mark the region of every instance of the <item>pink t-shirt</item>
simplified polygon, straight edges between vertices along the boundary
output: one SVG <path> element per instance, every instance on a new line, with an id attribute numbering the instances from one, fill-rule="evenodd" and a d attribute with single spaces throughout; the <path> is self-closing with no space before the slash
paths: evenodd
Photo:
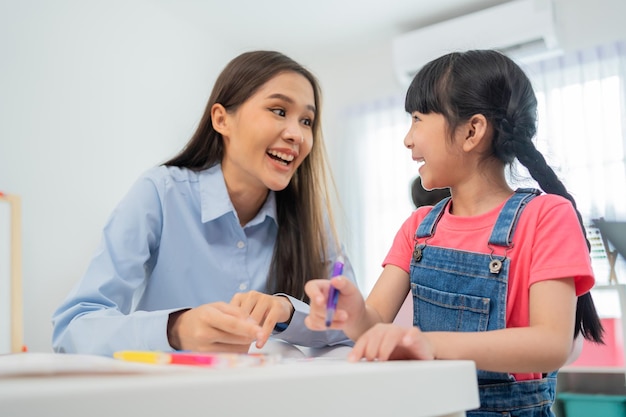
<path id="1" fill-rule="evenodd" d="M 529 289 L 532 284 L 544 280 L 574 277 L 577 295 L 583 294 L 590 290 L 595 283 L 588 249 L 574 209 L 569 201 L 560 196 L 549 194 L 543 194 L 530 201 L 520 216 L 513 239 L 513 247 L 506 253 L 510 261 L 506 313 L 506 328 L 527 327 L 529 323 Z M 489 254 L 491 250 L 486 245 L 503 204 L 491 211 L 478 216 L 464 217 L 451 215 L 447 207 L 437 226 L 434 236 L 428 241 L 428 245 L 444 247 L 473 252 Z M 415 233 L 419 225 L 432 207 L 427 206 L 419 208 L 406 220 L 397 234 L 383 265 L 391 264 L 401 268 L 409 273 L 410 263 L 415 243 Z M 514 374 L 517 380 L 535 379 L 541 378 L 541 374 Z M 495 246 L 495 255 L 500 256 L 504 255 L 504 248 Z"/>

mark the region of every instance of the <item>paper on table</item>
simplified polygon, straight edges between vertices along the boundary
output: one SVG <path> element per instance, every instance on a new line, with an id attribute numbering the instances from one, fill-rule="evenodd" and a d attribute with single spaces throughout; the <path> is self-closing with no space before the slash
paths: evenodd
<path id="1" fill-rule="evenodd" d="M 251 346 L 249 352 L 251 353 L 280 354 L 284 361 L 303 359 L 330 358 L 340 360 L 346 360 L 348 355 L 352 348 L 351 346 L 344 345 L 332 346 L 320 348 L 313 348 L 291 344 L 277 339 L 270 339 L 263 348 L 259 349 L 255 347 L 254 342 Z"/>
<path id="2" fill-rule="evenodd" d="M 66 354 L 30 352 L 28 353 L 0 354 L 0 378 L 28 376 L 50 376 L 80 374 L 129 374 L 163 372 L 190 372 L 202 370 L 202 367 L 177 365 L 162 365 L 123 361 L 108 357 L 82 354 Z M 298 346 L 277 340 L 270 340 L 263 349 L 257 349 L 252 345 L 249 353 L 259 353 L 278 354 L 285 359 L 333 358 L 338 360 L 345 359 L 352 347 L 347 346 L 326 347 L 317 349 Z"/>
<path id="3" fill-rule="evenodd" d="M 79 374 L 128 374 L 158 372 L 179 372 L 189 370 L 193 367 L 170 366 L 136 363 L 121 361 L 112 358 L 94 355 L 76 354 L 32 353 L 21 353 L 0 355 L 0 378 L 27 376 L 48 376 Z"/>

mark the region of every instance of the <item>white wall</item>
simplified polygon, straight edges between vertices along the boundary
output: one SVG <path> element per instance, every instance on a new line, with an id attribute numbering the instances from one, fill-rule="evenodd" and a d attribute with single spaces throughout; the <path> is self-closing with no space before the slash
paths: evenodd
<path id="1" fill-rule="evenodd" d="M 557 34 L 565 50 L 571 50 L 588 47 L 618 39 L 626 39 L 626 26 L 623 21 L 626 14 L 626 0 L 554 0 L 555 8 L 555 17 L 557 25 Z"/>
<path id="2" fill-rule="evenodd" d="M 88 2 L 80 0 L 38 1 L 2 1 L 0 6 L 0 190 L 21 195 L 23 207 L 23 275 L 25 342 L 31 351 L 50 351 L 51 314 L 83 272 L 98 241 L 101 228 L 113 207 L 142 171 L 165 160 L 186 143 L 200 117 L 215 78 L 232 54 L 223 42 L 215 40 L 200 28 L 178 21 L 144 0 Z"/>
<path id="3" fill-rule="evenodd" d="M 193 24 L 160 8 L 148 0 L 112 0 L 99 2 L 79 0 L 0 0 L 0 190 L 21 195 L 23 200 L 23 264 L 25 341 L 31 351 L 50 351 L 51 314 L 83 272 L 97 243 L 101 228 L 112 208 L 142 171 L 165 160 L 186 143 L 201 115 L 213 81 L 226 62 L 241 51 L 224 43 L 224 37 L 210 35 L 208 25 Z M 351 156 L 332 152 L 341 139 L 343 111 L 349 106 L 402 93 L 391 68 L 391 49 L 388 39 L 340 54 L 306 53 L 300 50 L 285 52 L 306 65 L 319 77 L 324 91 L 324 129 L 335 172 L 340 172 L 341 159 Z M 556 0 L 560 28 L 566 46 L 591 44 L 613 38 L 626 38 L 626 26 L 619 21 L 626 13 L 626 3 L 622 0 L 597 0 L 590 4 L 583 0 Z M 340 192 L 358 179 L 358 173 L 336 179 Z"/>

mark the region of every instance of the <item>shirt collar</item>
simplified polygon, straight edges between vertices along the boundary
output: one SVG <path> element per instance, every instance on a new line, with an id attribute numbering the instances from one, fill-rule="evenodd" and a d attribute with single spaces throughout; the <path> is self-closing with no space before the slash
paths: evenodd
<path id="1" fill-rule="evenodd" d="M 199 181 L 201 204 L 201 217 L 203 224 L 215 220 L 224 215 L 231 212 L 237 217 L 233 206 L 228 194 L 220 163 L 199 173 Z M 263 205 L 257 214 L 246 226 L 251 226 L 262 223 L 266 217 L 270 218 L 277 224 L 276 204 L 275 193 L 271 190 Z"/>

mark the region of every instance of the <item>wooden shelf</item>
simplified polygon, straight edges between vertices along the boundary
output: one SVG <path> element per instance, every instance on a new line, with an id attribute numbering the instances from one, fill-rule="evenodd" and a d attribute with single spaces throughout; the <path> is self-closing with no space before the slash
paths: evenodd
<path id="1" fill-rule="evenodd" d="M 626 395 L 626 370 L 622 367 L 609 368 L 591 367 L 586 368 L 580 367 L 565 367 L 558 373 L 557 382 L 557 398 L 559 392 L 569 392 L 595 394 L 620 395 Z"/>
<path id="2" fill-rule="evenodd" d="M 23 307 L 22 284 L 22 236 L 21 227 L 22 223 L 21 202 L 20 196 L 7 194 L 0 192 L 0 203 L 8 203 L 9 207 L 10 225 L 9 261 L 10 263 L 9 280 L 7 284 L 9 291 L 9 323 L 10 331 L 8 334 L 10 342 L 10 352 L 15 353 L 22 352 L 24 348 L 23 341 Z M 6 335 L 1 333 L 3 338 Z"/>

